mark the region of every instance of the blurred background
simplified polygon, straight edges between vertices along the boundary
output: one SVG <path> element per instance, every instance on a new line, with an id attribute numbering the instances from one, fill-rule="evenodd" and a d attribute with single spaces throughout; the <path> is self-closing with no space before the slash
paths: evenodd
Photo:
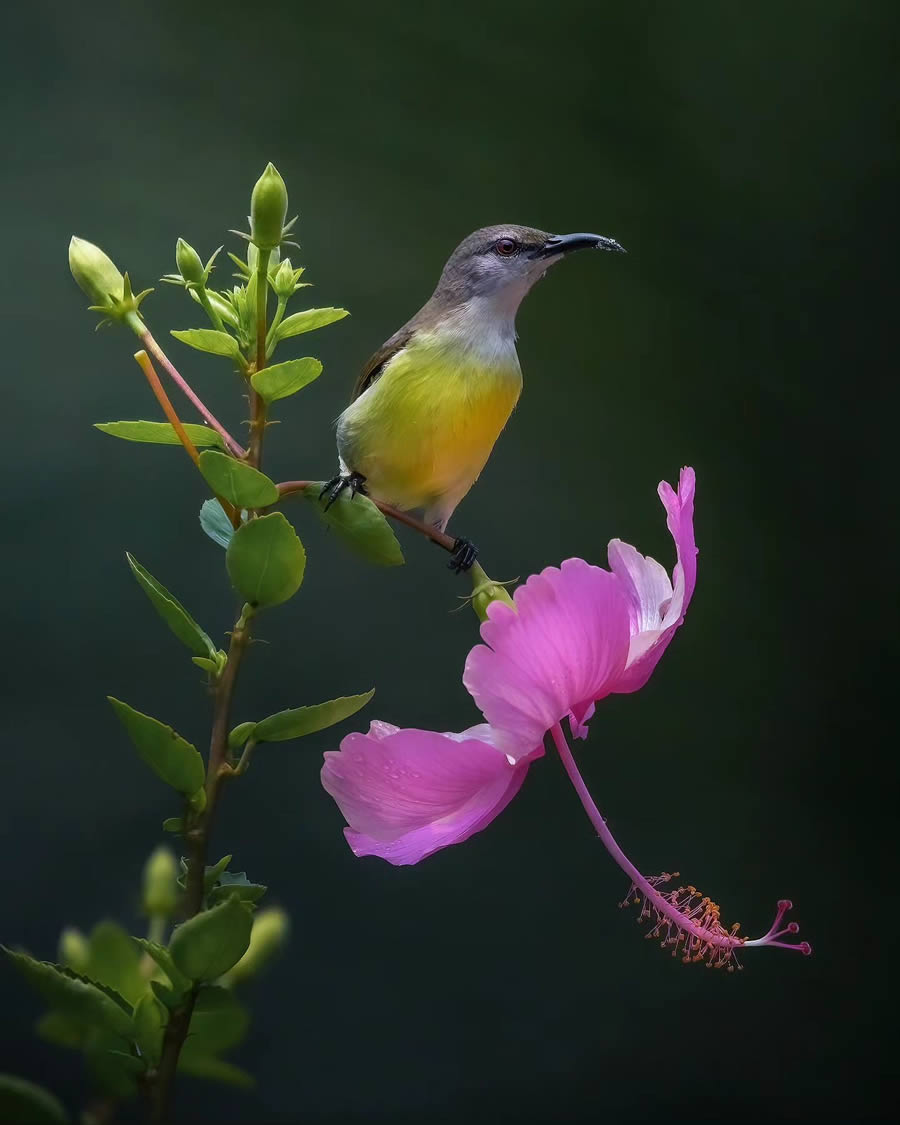
<path id="1" fill-rule="evenodd" d="M 226 793 L 214 838 L 294 919 L 290 949 L 253 989 L 253 1033 L 234 1058 L 259 1078 L 251 1094 L 184 1079 L 178 1097 L 183 1121 L 266 1122 L 877 1120 L 884 1088 L 885 941 L 892 913 L 888 719 L 880 713 L 896 566 L 883 541 L 892 523 L 886 480 L 897 223 L 897 5 L 887 2 L 545 4 L 460 0 L 451 5 L 332 3 L 62 5 L 36 0 L 4 14 L 3 83 L 4 551 L 3 940 L 52 959 L 59 929 L 112 915 L 139 933 L 139 872 L 174 801 L 132 753 L 103 696 L 109 691 L 203 742 L 208 725 L 200 679 L 146 603 L 123 561 L 127 547 L 217 635 L 234 619 L 222 553 L 197 527 L 204 486 L 178 449 L 121 444 L 91 429 L 93 421 L 158 416 L 123 329 L 99 333 L 65 267 L 72 232 L 100 243 L 142 288 L 172 269 L 179 234 L 206 256 L 245 220 L 251 185 L 271 158 L 287 180 L 313 304 L 349 307 L 352 317 L 281 349 L 322 358 L 324 377 L 280 407 L 265 466 L 274 479 L 327 477 L 334 467 L 333 424 L 365 359 L 428 297 L 447 254 L 470 229 L 502 221 L 615 236 L 629 256 L 576 255 L 535 289 L 518 316 L 525 397 L 453 527 L 478 543 L 490 574 L 511 579 L 576 554 L 601 564 L 614 535 L 671 565 L 673 555 L 655 485 L 696 467 L 699 585 L 685 625 L 644 691 L 602 703 L 580 757 L 587 780 L 622 845 L 646 872 L 677 868 L 752 933 L 766 930 L 776 898 L 789 896 L 815 957 L 760 951 L 733 977 L 680 965 L 643 940 L 633 918 L 616 909 L 626 883 L 595 838 L 555 758 L 539 762 L 511 807 L 484 833 L 407 870 L 353 857 L 341 837 L 342 816 L 317 783 L 322 751 L 369 718 L 457 730 L 478 719 L 459 676 L 477 629 L 471 612 L 449 613 L 466 588 L 432 546 L 401 530 L 408 566 L 377 572 L 344 552 L 299 501 L 291 513 L 310 554 L 304 590 L 286 609 L 266 615 L 240 687 L 236 720 L 376 686 L 369 712 L 328 733 L 259 750 L 246 780 Z M 74 1109 L 86 1096 L 78 1059 L 31 1036 L 38 1000 L 3 966 L 2 1067 L 48 1084 Z M 244 415 L 228 365 L 171 342 L 170 355 L 236 433 Z M 157 337 L 201 322 L 184 293 L 160 285 L 144 307 Z"/>

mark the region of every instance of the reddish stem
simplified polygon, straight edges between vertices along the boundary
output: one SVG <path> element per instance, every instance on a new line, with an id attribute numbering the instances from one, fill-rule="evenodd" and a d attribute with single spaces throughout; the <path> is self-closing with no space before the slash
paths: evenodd
<path id="1" fill-rule="evenodd" d="M 226 446 L 233 455 L 241 458 L 245 456 L 245 450 L 229 433 L 199 398 L 167 357 L 147 328 L 140 335 L 141 341 L 148 352 L 154 357 L 192 403 L 207 423 L 220 434 Z"/>

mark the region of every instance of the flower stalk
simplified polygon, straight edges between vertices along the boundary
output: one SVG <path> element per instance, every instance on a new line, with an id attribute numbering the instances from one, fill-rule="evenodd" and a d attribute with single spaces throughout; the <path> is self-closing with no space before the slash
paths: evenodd
<path id="1" fill-rule="evenodd" d="M 199 398 L 169 359 L 146 326 L 142 325 L 139 337 L 146 351 L 152 355 L 194 406 L 206 422 L 219 433 L 229 451 L 236 457 L 244 457 L 246 453 L 242 446 L 238 443 Z"/>
<path id="2" fill-rule="evenodd" d="M 142 350 L 136 352 L 134 357 L 146 378 L 165 415 L 175 431 L 182 445 L 196 466 L 199 462 L 199 453 L 184 428 L 171 402 L 161 384 L 158 376 L 146 351 Z"/>

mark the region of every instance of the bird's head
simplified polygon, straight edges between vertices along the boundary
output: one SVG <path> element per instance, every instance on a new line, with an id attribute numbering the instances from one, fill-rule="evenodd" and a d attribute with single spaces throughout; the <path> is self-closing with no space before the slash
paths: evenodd
<path id="1" fill-rule="evenodd" d="M 574 251 L 588 249 L 624 252 L 623 248 L 613 239 L 595 234 L 583 233 L 555 235 L 533 228 L 512 224 L 503 224 L 480 229 L 468 236 L 454 251 L 446 263 L 435 294 L 454 304 L 480 297 L 493 298 L 513 312 L 535 282 L 541 278 L 549 267 Z"/>

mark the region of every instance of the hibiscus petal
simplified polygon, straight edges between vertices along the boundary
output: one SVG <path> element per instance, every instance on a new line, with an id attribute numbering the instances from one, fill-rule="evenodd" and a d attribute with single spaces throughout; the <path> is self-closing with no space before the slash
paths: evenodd
<path id="1" fill-rule="evenodd" d="M 463 841 L 481 829 L 502 811 L 521 786 L 528 768 L 528 760 L 514 765 L 494 743 L 492 730 L 485 724 L 457 734 L 443 734 L 424 730 L 388 728 L 386 724 L 374 724 L 369 734 L 351 734 L 342 739 L 340 751 L 327 751 L 321 774 L 322 784 L 337 803 L 350 826 L 344 833 L 355 855 L 377 855 L 396 865 L 414 864 L 439 849 Z"/>
<path id="2" fill-rule="evenodd" d="M 568 559 L 558 568 L 547 568 L 514 591 L 515 611 L 501 603 L 492 603 L 480 633 L 485 644 L 475 646 L 469 653 L 462 680 L 496 733 L 501 745 L 516 761 L 540 745 L 547 730 L 572 712 L 577 726 L 582 724 L 589 705 L 613 691 L 625 667 L 629 643 L 629 603 L 621 584 L 613 575 L 580 559 Z"/>
<path id="3" fill-rule="evenodd" d="M 654 559 L 641 555 L 633 546 L 615 538 L 608 545 L 608 556 L 610 567 L 623 584 L 630 601 L 632 635 L 661 627 L 663 616 L 662 608 L 670 602 L 673 596 L 672 583 L 664 567 Z"/>
<path id="4" fill-rule="evenodd" d="M 634 548 L 615 540 L 610 543 L 609 554 L 610 564 L 628 593 L 632 608 L 632 620 L 644 623 L 631 638 L 627 666 L 614 690 L 618 693 L 634 692 L 645 685 L 677 629 L 682 623 L 696 584 L 697 556 L 693 524 L 693 505 L 695 489 L 695 476 L 693 468 L 682 468 L 677 492 L 666 482 L 660 483 L 658 491 L 667 514 L 667 526 L 675 542 L 677 557 L 670 593 L 660 600 L 655 619 L 650 607 L 654 598 L 664 593 L 660 564 L 639 554 Z"/>

